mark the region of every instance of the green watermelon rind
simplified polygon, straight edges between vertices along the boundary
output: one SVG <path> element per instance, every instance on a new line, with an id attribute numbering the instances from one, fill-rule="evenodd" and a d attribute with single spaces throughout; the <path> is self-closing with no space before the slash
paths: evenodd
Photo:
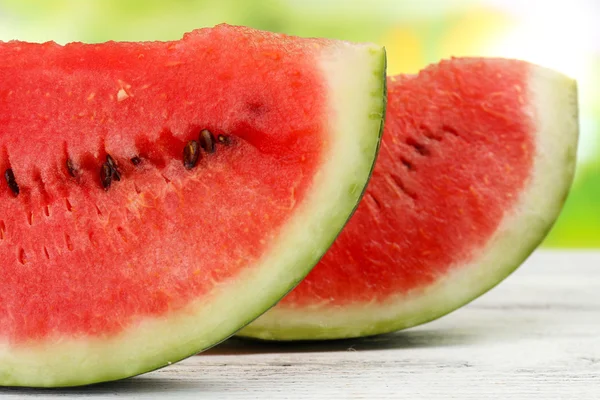
<path id="1" fill-rule="evenodd" d="M 277 341 L 338 339 L 359 337 L 387 333 L 412 327 L 432 321 L 450 313 L 477 298 L 496 286 L 518 268 L 540 244 L 551 229 L 567 198 L 574 176 L 578 138 L 577 82 L 557 72 L 531 64 L 529 75 L 529 89 L 532 100 L 529 111 L 537 124 L 535 137 L 537 149 L 531 178 L 522 193 L 516 207 L 508 212 L 494 235 L 483 248 L 473 255 L 470 261 L 456 266 L 453 271 L 430 286 L 399 295 L 382 303 L 373 302 L 354 306 L 333 307 L 325 305 L 295 309 L 288 306 L 279 306 L 266 313 L 237 335 L 244 337 Z"/>
<path id="2" fill-rule="evenodd" d="M 12 347 L 0 342 L 0 386 L 60 387 L 77 386 L 122 379 L 151 371 L 179 361 L 215 345 L 227 338 L 271 307 L 303 279 L 331 245 L 359 203 L 371 174 L 382 134 L 386 102 L 386 62 L 385 49 L 374 45 L 337 42 L 323 46 L 319 61 L 328 89 L 329 116 L 331 143 L 315 178 L 303 201 L 291 216 L 268 253 L 252 268 L 222 284 L 209 297 L 162 318 L 143 319 L 116 337 L 53 338 Z"/>

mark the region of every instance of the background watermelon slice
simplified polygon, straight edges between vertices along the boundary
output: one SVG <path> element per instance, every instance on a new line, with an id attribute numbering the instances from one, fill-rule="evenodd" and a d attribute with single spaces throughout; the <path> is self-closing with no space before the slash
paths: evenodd
<path id="1" fill-rule="evenodd" d="M 298 287 L 274 308 L 241 332 L 243 336 L 281 340 L 343 338 L 383 333 L 413 326 L 439 317 L 463 305 L 493 287 L 521 264 L 546 235 L 565 201 L 574 173 L 578 133 L 576 83 L 558 73 L 524 62 L 501 59 L 455 59 L 428 67 L 416 76 L 390 77 L 386 127 L 379 158 L 365 197 L 351 221 L 320 263 Z"/>
<path id="2" fill-rule="evenodd" d="M 175 42 L 43 45 L 18 42 L 0 43 L 0 169 L 4 175 L 0 195 L 0 385 L 40 386 L 78 385 L 127 377 L 172 363 L 221 341 L 273 305 L 303 277 L 329 247 L 358 202 L 375 159 L 385 106 L 385 54 L 380 47 L 313 39 L 302 39 L 241 28 L 221 26 L 194 32 Z"/>

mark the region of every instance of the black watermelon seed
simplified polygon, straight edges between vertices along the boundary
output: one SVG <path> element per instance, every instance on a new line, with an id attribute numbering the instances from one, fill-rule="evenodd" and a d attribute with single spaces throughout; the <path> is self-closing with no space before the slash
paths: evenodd
<path id="1" fill-rule="evenodd" d="M 15 179 L 14 173 L 13 172 L 10 168 L 6 170 L 4 175 L 8 185 L 12 192 L 16 195 L 18 195 L 20 191 L 19 187 Z"/>
<path id="2" fill-rule="evenodd" d="M 130 161 L 131 161 L 133 165 L 138 166 L 141 162 L 142 161 L 140 157 L 136 156 L 135 156 L 130 159 Z"/>
<path id="3" fill-rule="evenodd" d="M 120 181 L 121 177 L 116 163 L 112 157 L 108 154 L 107 153 L 106 160 L 112 171 L 112 177 L 110 177 L 116 181 Z"/>
<path id="4" fill-rule="evenodd" d="M 102 165 L 100 173 L 100 177 L 102 186 L 106 191 L 111 186 L 113 175 L 113 171 L 108 161 Z"/>
<path id="5" fill-rule="evenodd" d="M 66 166 L 70 176 L 75 178 L 77 175 L 77 170 L 74 165 L 71 159 L 68 158 L 66 161 Z"/>
<path id="6" fill-rule="evenodd" d="M 226 136 L 222 135 L 218 135 L 217 139 L 221 144 L 228 145 L 230 144 L 230 139 Z"/>
<path id="7" fill-rule="evenodd" d="M 185 145 L 183 155 L 183 164 L 186 169 L 192 169 L 196 165 L 200 155 L 198 150 L 198 141 L 192 140 Z"/>
<path id="8" fill-rule="evenodd" d="M 201 131 L 199 138 L 200 146 L 208 153 L 214 153 L 215 151 L 215 140 L 213 135 L 210 131 L 206 129 Z"/>
<path id="9" fill-rule="evenodd" d="M 409 161 L 404 158 L 401 157 L 400 160 L 403 165 L 409 170 L 413 170 L 414 168 L 413 164 Z"/>
<path id="10" fill-rule="evenodd" d="M 116 168 L 116 164 L 114 160 L 110 155 L 111 154 L 107 154 L 106 157 L 106 161 L 109 165 L 112 168 L 110 169 L 114 169 Z"/>

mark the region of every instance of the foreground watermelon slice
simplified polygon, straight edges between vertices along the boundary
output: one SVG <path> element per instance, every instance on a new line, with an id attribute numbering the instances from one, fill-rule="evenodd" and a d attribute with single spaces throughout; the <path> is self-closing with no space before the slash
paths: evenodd
<path id="1" fill-rule="evenodd" d="M 273 309 L 242 331 L 241 335 L 276 340 L 344 338 L 383 333 L 414 326 L 437 318 L 463 305 L 493 287 L 521 264 L 546 235 L 564 203 L 573 177 L 578 133 L 576 83 L 555 72 L 523 62 L 500 59 L 454 59 L 427 68 L 418 75 L 390 78 L 386 127 L 379 158 L 365 197 L 348 225 L 320 263 L 298 287 Z"/>
<path id="2" fill-rule="evenodd" d="M 0 198 L 0 385 L 57 386 L 78 385 L 127 377 L 170 364 L 225 339 L 274 304 L 304 276 L 329 247 L 358 202 L 372 167 L 378 146 L 385 101 L 385 55 L 380 47 L 323 40 L 295 38 L 242 28 L 223 26 L 194 32 L 175 42 L 43 45 L 18 42 L 0 43 L 0 165 L 4 178 Z"/>

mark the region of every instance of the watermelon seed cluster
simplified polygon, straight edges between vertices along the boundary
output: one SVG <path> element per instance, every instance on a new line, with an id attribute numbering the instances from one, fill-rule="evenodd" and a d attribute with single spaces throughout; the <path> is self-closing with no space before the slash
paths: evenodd
<path id="1" fill-rule="evenodd" d="M 408 137 L 404 139 L 404 143 L 413 153 L 399 155 L 399 160 L 406 170 L 412 172 L 416 172 L 417 168 L 414 162 L 409 160 L 413 154 L 424 157 L 432 157 L 432 152 L 429 146 L 434 142 L 441 142 L 446 135 L 454 136 L 459 139 L 463 139 L 454 128 L 443 124 L 440 130 L 443 135 L 435 135 L 428 126 L 420 125 L 418 131 L 418 137 Z M 387 179 L 392 186 L 414 200 L 418 197 L 416 193 L 410 190 L 405 184 L 400 176 L 392 173 Z M 377 199 L 371 198 L 379 209 L 380 205 Z"/>
<path id="2" fill-rule="evenodd" d="M 222 135 L 218 135 L 216 139 L 208 129 L 204 129 L 200 132 L 198 140 L 191 140 L 185 145 L 183 153 L 183 163 L 185 168 L 189 170 L 195 167 L 200 157 L 200 149 L 204 150 L 207 154 L 215 153 L 217 142 L 223 145 L 229 145 L 231 142 L 227 136 Z M 106 158 L 100 169 L 100 183 L 105 191 L 109 189 L 113 181 L 121 181 L 121 175 L 117 163 L 111 155 L 107 153 Z M 19 195 L 20 189 L 12 169 L 9 168 L 5 170 L 4 176 L 9 188 L 15 196 Z M 69 158 L 66 159 L 66 168 L 69 175 L 74 178 L 78 177 L 79 173 L 73 161 Z M 137 166 L 141 164 L 142 160 L 139 156 L 133 156 L 130 160 L 133 165 Z"/>
<path id="3" fill-rule="evenodd" d="M 441 136 L 436 135 L 426 126 L 422 125 L 418 127 L 422 134 L 422 138 L 427 142 L 424 143 L 413 137 L 409 137 L 404 140 L 404 143 L 412 148 L 421 156 L 427 157 L 432 155 L 430 148 L 428 147 L 428 143 L 437 142 L 441 142 L 446 134 L 464 140 L 456 131 L 454 128 L 443 124 L 440 130 L 443 135 Z M 407 157 L 400 155 L 399 160 L 408 171 L 416 171 L 416 168 L 413 162 L 409 161 Z"/>
<path id="4" fill-rule="evenodd" d="M 184 147 L 183 156 L 183 163 L 185 168 L 189 170 L 195 167 L 200 157 L 199 147 L 200 148 L 209 154 L 216 152 L 216 144 L 214 136 L 209 130 L 205 129 L 200 132 L 198 140 L 189 140 Z M 226 136 L 218 135 L 217 139 L 221 144 L 228 145 L 230 142 Z"/>

